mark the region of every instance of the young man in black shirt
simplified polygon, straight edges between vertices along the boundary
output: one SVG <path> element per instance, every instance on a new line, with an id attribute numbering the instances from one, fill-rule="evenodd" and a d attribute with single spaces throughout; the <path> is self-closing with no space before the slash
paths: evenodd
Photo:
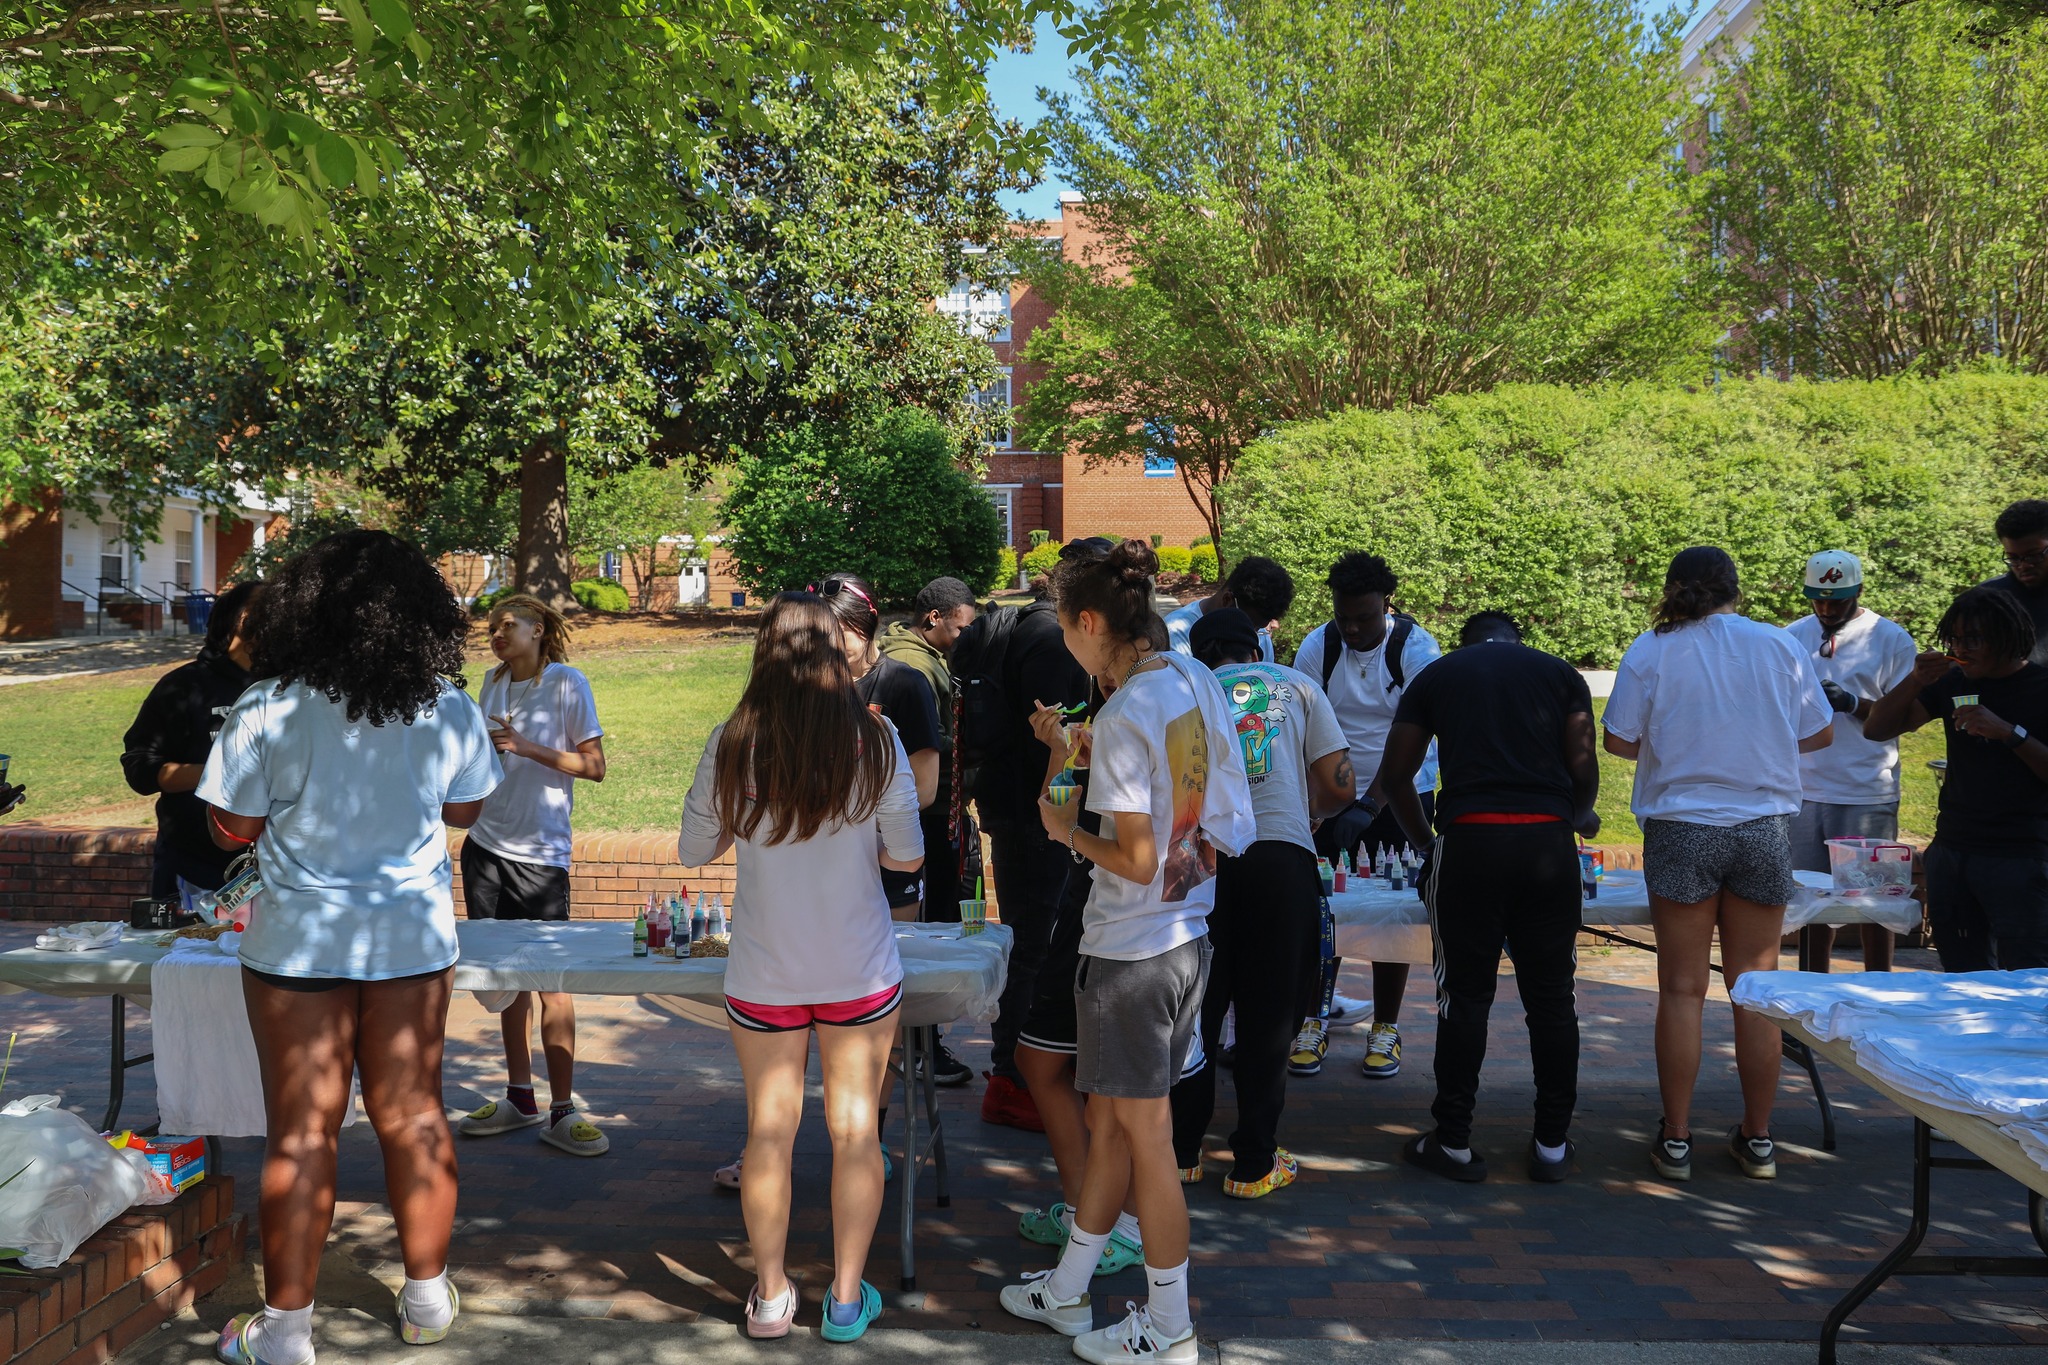
<path id="1" fill-rule="evenodd" d="M 193 793 L 227 712 L 251 681 L 252 646 L 241 630 L 260 584 L 246 583 L 229 588 L 214 604 L 204 645 L 195 659 L 163 675 L 149 692 L 125 736 L 121 762 L 127 783 L 140 795 L 156 795 L 158 828 L 150 895 L 159 899 L 178 899 L 189 910 L 199 893 L 219 889 L 234 854 L 217 846 L 208 827 L 206 807 Z"/>
<path id="2" fill-rule="evenodd" d="M 1946 720 L 1948 771 L 1940 793 L 1935 839 L 1925 855 L 1930 920 L 1943 968 L 1951 972 L 2048 967 L 2048 741 L 2048 669 L 2028 660 L 2039 644 L 2032 619 L 2019 596 L 1988 584 L 1961 593 L 1935 629 L 1946 652 L 1921 652 L 1911 676 L 1875 703 L 1864 726 L 1867 738 L 1890 739 L 1939 718 Z"/>
<path id="3" fill-rule="evenodd" d="M 2048 500 L 2022 500 L 2009 505 L 1997 518 L 1993 529 L 2001 545 L 2008 572 L 1981 585 L 2006 591 L 2020 602 L 2034 626 L 2035 642 L 2029 661 L 2048 668 Z"/>
<path id="4" fill-rule="evenodd" d="M 1423 893 L 1429 908 L 1439 988 L 1435 1129 L 1404 1146 L 1404 1159 L 1457 1181 L 1483 1181 L 1486 1162 L 1470 1148 L 1471 1124 L 1503 946 L 1511 953 L 1528 1024 L 1537 1095 L 1528 1169 L 1531 1180 L 1555 1183 L 1568 1175 L 1573 1154 L 1567 1132 L 1575 1105 L 1579 1039 L 1575 1005 L 1575 950 L 1582 903 L 1580 865 L 1572 834 L 1597 835 L 1598 746 L 1588 685 L 1570 664 L 1521 644 L 1519 628 L 1505 613 L 1483 612 L 1465 623 L 1459 648 L 1420 672 L 1403 695 L 1388 737 L 1377 785 L 1412 843 L 1433 849 Z M 1442 782 L 1433 832 L 1413 783 L 1433 736 L 1437 740 Z"/>

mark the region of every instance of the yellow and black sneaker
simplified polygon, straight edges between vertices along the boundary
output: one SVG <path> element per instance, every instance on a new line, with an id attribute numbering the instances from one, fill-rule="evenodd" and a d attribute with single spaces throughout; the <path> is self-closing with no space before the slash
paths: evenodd
<path id="1" fill-rule="evenodd" d="M 1362 1076 L 1373 1079 L 1384 1079 L 1398 1075 L 1401 1069 L 1401 1041 L 1399 1031 L 1396 1025 L 1376 1022 L 1372 1025 L 1368 1040 L 1367 1051 L 1361 1067 Z"/>
<path id="2" fill-rule="evenodd" d="M 1291 1074 L 1299 1076 L 1317 1075 L 1323 1068 L 1329 1045 L 1327 1026 L 1319 1018 L 1305 1021 L 1292 1046 L 1288 1061 L 1288 1069 Z"/>

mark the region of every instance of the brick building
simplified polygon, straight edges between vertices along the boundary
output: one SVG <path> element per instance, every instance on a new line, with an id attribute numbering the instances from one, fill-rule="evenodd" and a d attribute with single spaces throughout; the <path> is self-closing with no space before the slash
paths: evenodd
<path id="1" fill-rule="evenodd" d="M 186 590 L 218 591 L 223 574 L 252 546 L 259 545 L 281 510 L 247 489 L 226 512 L 177 493 L 165 498 L 156 542 L 139 543 L 129 539 L 118 521 L 103 513 L 96 517 L 81 506 L 67 507 L 59 490 L 50 490 L 30 503 L 0 501 L 0 640 L 44 639 L 90 631 L 161 628 L 165 614 L 176 617 L 183 613 L 179 595 Z"/>
<path id="2" fill-rule="evenodd" d="M 1004 523 L 1008 541 L 1020 554 L 1029 547 L 1029 533 L 1040 528 L 1059 541 L 1083 535 L 1163 535 L 1167 544 L 1186 545 L 1208 529 L 1170 460 L 1138 460 L 1089 468 L 1079 453 L 1029 450 L 999 435 L 983 484 Z M 1051 318 L 1049 304 L 1020 279 L 1003 293 L 963 282 L 938 302 L 938 307 L 987 340 L 1004 375 L 984 397 L 990 403 L 1015 408 L 1034 379 L 1032 368 L 1020 359 L 1033 330 Z M 1059 219 L 1018 224 L 1017 236 L 1057 246 L 1065 261 L 1105 262 L 1099 234 L 1088 225 L 1085 203 L 1077 192 L 1063 192 Z"/>

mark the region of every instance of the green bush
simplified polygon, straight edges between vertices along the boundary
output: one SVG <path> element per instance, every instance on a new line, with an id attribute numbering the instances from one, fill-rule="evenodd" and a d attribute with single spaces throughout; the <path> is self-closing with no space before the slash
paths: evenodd
<path id="1" fill-rule="evenodd" d="M 1193 538 L 1190 543 L 1192 548 L 1198 548 L 1206 546 L 1213 546 L 1214 542 L 1213 537 L 1204 533 Z"/>
<path id="2" fill-rule="evenodd" d="M 471 611 L 480 616 L 487 616 L 498 602 L 518 591 L 513 585 L 505 584 L 494 590 L 477 594 L 471 602 Z"/>
<path id="3" fill-rule="evenodd" d="M 1350 412 L 1281 429 L 1246 452 L 1221 497 L 1237 554 L 1270 554 L 1302 585 L 1292 622 L 1303 629 L 1328 615 L 1324 575 L 1339 553 L 1364 548 L 1386 556 L 1402 581 L 1397 601 L 1443 639 L 1477 609 L 1506 609 L 1522 621 L 1531 643 L 1585 665 L 1610 666 L 1648 622 L 1672 553 L 1691 544 L 1723 545 L 1740 565 L 1749 614 L 1784 623 L 1808 610 L 1800 588 L 1804 558 L 1822 548 L 1848 549 L 1864 559 L 1869 604 L 1925 639 L 1954 593 L 2000 571 L 1999 548 L 1990 527 L 1998 511 L 2016 497 L 2037 495 L 2048 467 L 2048 377 L 1972 374 L 1872 382 L 1730 381 L 1700 392 L 1636 386 L 1508 386 L 1400 412 Z"/>
<path id="4" fill-rule="evenodd" d="M 973 477 L 959 468 L 955 438 L 927 412 L 901 407 L 872 422 L 807 422 L 780 434 L 740 462 L 738 483 L 723 505 L 729 533 L 725 541 L 740 579 L 762 594 L 814 582 L 829 572 L 845 569 L 869 579 L 885 602 L 906 602 L 933 577 L 952 576 L 972 585 L 989 583 L 999 567 L 1001 528 L 997 513 Z"/>
<path id="5" fill-rule="evenodd" d="M 1216 582 L 1220 577 L 1220 564 L 1218 554 L 1212 542 L 1191 546 L 1189 570 L 1199 582 Z"/>
<path id="6" fill-rule="evenodd" d="M 1173 546 L 1159 546 L 1155 548 L 1161 571 L 1167 573 L 1189 573 L 1193 552 L 1188 548 Z"/>
<path id="7" fill-rule="evenodd" d="M 587 610 L 597 612 L 624 612 L 631 609 L 631 601 L 624 586 L 608 576 L 574 582 L 571 586 L 572 595 Z"/>
<path id="8" fill-rule="evenodd" d="M 1035 548 L 1047 542 L 1050 538 L 1050 532 L 1044 529 L 1033 529 L 1028 532 L 1029 547 Z"/>
<path id="9" fill-rule="evenodd" d="M 985 591 L 991 593 L 1014 589 L 1019 568 L 1018 556 L 1013 548 L 1004 545 L 999 552 L 997 572 Z"/>
<path id="10" fill-rule="evenodd" d="M 1022 558 L 1021 567 L 1027 578 L 1032 579 L 1050 573 L 1057 562 L 1062 543 L 1049 540 L 1030 549 Z"/>

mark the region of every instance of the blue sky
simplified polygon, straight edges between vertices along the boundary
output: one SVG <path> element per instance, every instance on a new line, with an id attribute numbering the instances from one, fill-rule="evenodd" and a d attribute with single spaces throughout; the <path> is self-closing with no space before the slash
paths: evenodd
<path id="1" fill-rule="evenodd" d="M 1003 52 L 991 66 L 988 76 L 988 86 L 999 114 L 1023 121 L 1027 126 L 1040 120 L 1046 112 L 1035 91 L 1041 86 L 1057 92 L 1073 93 L 1076 89 L 1069 75 L 1070 63 L 1066 55 L 1066 41 L 1055 32 L 1051 19 L 1039 20 L 1034 49 L 1031 53 Z M 1058 217 L 1058 192 L 1069 187 L 1061 181 L 1056 167 L 1048 167 L 1048 178 L 1034 190 L 1004 195 L 1005 208 L 1038 220 Z M 1673 0 L 1636 0 L 1638 10 L 1646 14 L 1663 11 Z M 1688 0 L 1675 0 L 1684 8 Z"/>

